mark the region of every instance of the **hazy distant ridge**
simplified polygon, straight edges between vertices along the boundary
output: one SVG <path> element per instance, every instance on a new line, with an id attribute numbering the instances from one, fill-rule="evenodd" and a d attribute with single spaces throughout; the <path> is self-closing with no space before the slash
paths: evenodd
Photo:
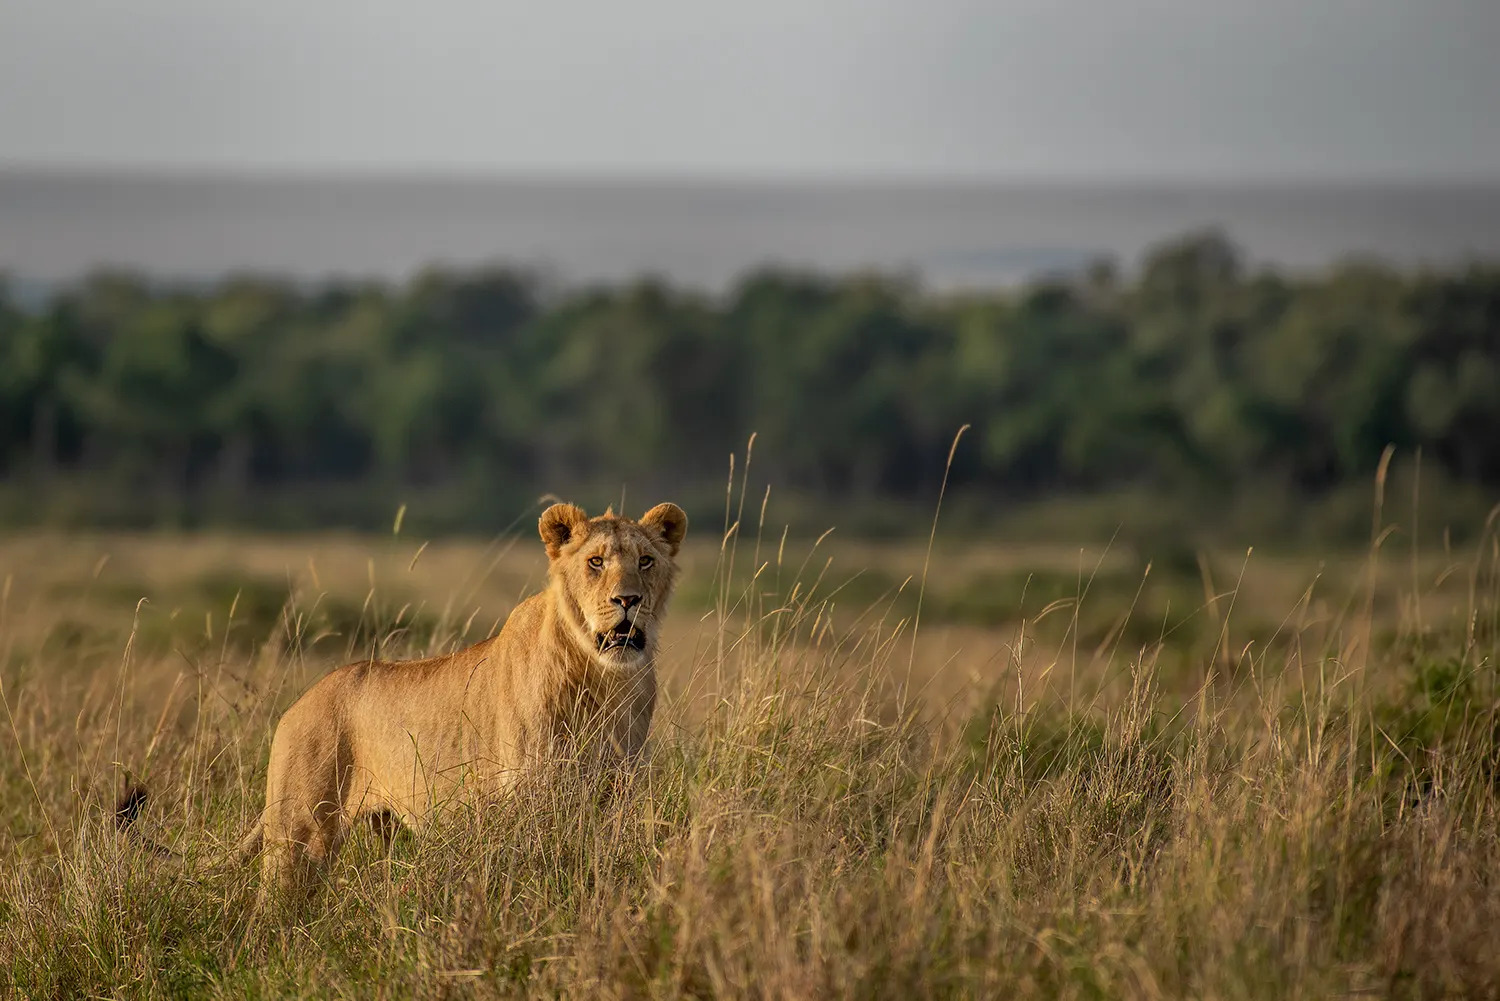
<path id="1" fill-rule="evenodd" d="M 104 264 L 165 276 L 211 278 L 229 271 L 253 270 L 300 278 L 346 275 L 398 278 L 434 263 L 465 265 L 496 260 L 545 268 L 565 282 L 616 281 L 653 273 L 685 285 L 720 288 L 757 266 L 771 262 L 839 272 L 865 268 L 912 271 L 936 286 L 1006 284 L 1107 254 L 1129 264 L 1151 243 L 1196 227 L 1221 226 L 1255 259 L 1295 269 L 1318 267 L 1350 254 L 1379 256 L 1399 264 L 1451 264 L 1468 257 L 1500 257 L 1500 184 L 1433 186 L 986 185 L 907 182 L 718 182 L 704 181 L 253 177 L 0 171 L 0 270 L 34 281 L 62 281 Z"/>

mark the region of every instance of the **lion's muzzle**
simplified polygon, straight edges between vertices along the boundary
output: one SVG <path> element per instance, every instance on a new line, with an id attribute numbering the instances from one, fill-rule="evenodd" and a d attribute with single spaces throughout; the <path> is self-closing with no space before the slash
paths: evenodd
<path id="1" fill-rule="evenodd" d="M 645 651 L 647 640 L 644 630 L 625 620 L 604 632 L 600 633 L 596 637 L 598 648 L 601 653 L 616 649 L 629 649 L 639 651 Z"/>

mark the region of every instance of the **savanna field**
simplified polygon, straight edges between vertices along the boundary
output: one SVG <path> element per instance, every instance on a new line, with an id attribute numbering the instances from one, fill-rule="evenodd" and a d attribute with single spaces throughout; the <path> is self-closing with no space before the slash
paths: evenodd
<path id="1" fill-rule="evenodd" d="M 1498 3 L 1368 3 L 1336 20 L 1317 4 L 1150 4 L 1110 30 L 1111 4 L 861 4 L 857 25 L 829 4 L 571 5 L 559 16 L 470 2 L 382 17 L 370 4 L 255 5 L 155 0 L 144 5 L 9 3 L 0 22 L 0 95 L 0 156 L 0 1001 L 231 999 L 856 999 L 1500 999 L 1500 115 Z M 287 893 L 362 810 L 422 818 L 407 828 L 357 821 L 310 900 Z M 468 650 L 550 581 L 566 581 L 490 648 L 438 664 L 375 666 Z M 245 831 L 261 831 L 272 880 L 233 852 Z M 591 524 L 556 501 L 641 518 L 646 525 Z M 663 624 L 651 613 L 674 552 L 680 576 Z M 654 650 L 657 698 L 644 753 L 636 756 L 652 681 L 639 673 Z"/>
<path id="2" fill-rule="evenodd" d="M 253 909 L 256 871 L 209 864 L 259 812 L 270 736 L 279 712 L 328 669 L 353 659 L 442 653 L 490 635 L 519 598 L 543 586 L 546 561 L 523 513 L 514 532 L 489 541 L 424 541 L 397 525 L 386 535 L 115 534 L 33 531 L 0 539 L 0 661 L 5 751 L 0 757 L 0 995 L 19 998 L 166 997 L 1142 997 L 1270 998 L 1495 996 L 1500 987 L 1495 654 L 1500 613 L 1500 545 L 1493 526 L 1462 543 L 1414 538 L 1394 500 L 1377 501 L 1368 547 L 1253 551 L 1004 542 L 921 524 L 901 543 L 783 534 L 751 494 L 719 511 L 695 511 L 659 669 L 663 686 L 647 761 L 609 780 L 565 773 L 525 798 L 461 812 L 396 839 L 388 857 L 373 830 L 358 830 L 304 921 L 267 921 Z M 153 790 L 139 826 L 189 859 L 160 859 L 114 830 L 113 807 L 129 775 Z"/>

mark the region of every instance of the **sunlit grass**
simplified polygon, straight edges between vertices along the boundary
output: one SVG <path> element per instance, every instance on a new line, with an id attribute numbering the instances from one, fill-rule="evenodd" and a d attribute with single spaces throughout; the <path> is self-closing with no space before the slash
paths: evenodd
<path id="1" fill-rule="evenodd" d="M 397 839 L 389 858 L 366 831 L 346 847 L 318 904 L 298 923 L 256 914 L 254 872 L 195 865 L 232 839 L 259 809 L 267 747 L 276 714 L 327 668 L 351 656 L 420 654 L 483 638 L 512 599 L 540 582 L 540 554 L 359 539 L 337 541 L 96 539 L 49 570 L 20 559 L 38 544 L 13 539 L 0 638 L 7 752 L 0 756 L 0 994 L 18 997 L 1162 997 L 1493 996 L 1500 988 L 1500 833 L 1497 829 L 1496 541 L 1442 562 L 1373 551 L 1322 568 L 1223 553 L 1151 567 L 1104 551 L 1007 566 L 1005 553 L 936 549 L 914 629 L 923 550 L 782 543 L 751 505 L 733 507 L 722 542 L 703 516 L 663 668 L 667 688 L 647 761 L 628 773 L 593 779 L 562 769 L 517 800 L 458 810 Z M 155 791 L 142 828 L 189 855 L 188 865 L 155 858 L 115 834 L 108 814 L 127 768 Z"/>

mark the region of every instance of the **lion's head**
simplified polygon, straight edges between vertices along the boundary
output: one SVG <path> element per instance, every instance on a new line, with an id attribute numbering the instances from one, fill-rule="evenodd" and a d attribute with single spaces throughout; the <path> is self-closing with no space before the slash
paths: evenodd
<path id="1" fill-rule="evenodd" d="M 656 652 L 660 623 L 677 576 L 676 557 L 687 528 L 687 515 L 676 504 L 664 503 L 651 508 L 637 521 L 610 513 L 590 519 L 581 508 L 571 504 L 555 504 L 542 514 L 538 528 L 549 558 L 549 572 L 567 626 L 575 631 L 578 642 L 604 667 L 627 668 L 651 661 Z"/>

